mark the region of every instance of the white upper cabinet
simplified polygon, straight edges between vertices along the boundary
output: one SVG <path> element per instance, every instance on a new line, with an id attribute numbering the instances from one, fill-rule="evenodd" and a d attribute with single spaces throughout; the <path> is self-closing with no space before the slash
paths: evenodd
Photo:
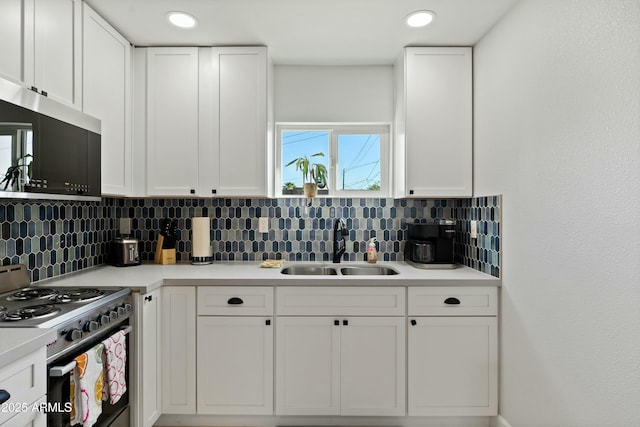
<path id="1" fill-rule="evenodd" d="M 267 166 L 271 159 L 271 151 L 268 146 L 267 69 L 267 52 L 265 47 L 230 47 L 226 48 L 147 48 L 146 101 L 147 179 L 146 196 L 175 196 L 192 195 L 204 197 L 219 196 L 268 196 L 270 179 L 267 175 Z"/>
<path id="2" fill-rule="evenodd" d="M 0 72 L 0 76 L 18 83 L 24 83 L 24 57 L 23 40 L 25 36 L 25 21 L 23 18 L 23 11 L 29 0 L 3 0 L 0 4 L 0 44 Z"/>
<path id="3" fill-rule="evenodd" d="M 81 38 L 82 13 L 80 0 L 3 0 L 0 4 L 0 53 L 3 59 L 0 68 L 0 74 L 4 77 L 29 87 L 35 87 L 40 91 L 46 92 L 48 97 L 79 109 L 82 101 L 81 94 L 82 87 Z"/>
<path id="4" fill-rule="evenodd" d="M 202 143 L 200 153 L 201 184 L 199 193 L 204 196 L 214 194 L 222 196 L 267 196 L 269 188 L 268 163 L 271 155 L 267 133 L 268 111 L 268 60 L 266 47 L 217 47 L 202 50 L 201 79 L 201 129 Z"/>
<path id="5" fill-rule="evenodd" d="M 396 170 L 395 197 L 439 198 L 444 197 L 471 197 L 472 191 L 472 48 L 412 47 L 405 49 L 404 54 L 396 63 L 395 164 Z"/>
<path id="6" fill-rule="evenodd" d="M 198 114 L 199 91 L 198 86 L 198 48 L 147 48 L 146 121 L 147 139 L 146 143 L 147 163 L 147 196 L 186 196 L 195 194 L 198 184 L 198 149 L 199 145 Z"/>
<path id="7" fill-rule="evenodd" d="M 132 50 L 130 43 L 85 3 L 83 9 L 83 111 L 101 120 L 102 194 L 128 196 L 132 195 L 132 160 L 131 127 L 132 118 L 131 91 L 132 70 L 131 66 Z"/>

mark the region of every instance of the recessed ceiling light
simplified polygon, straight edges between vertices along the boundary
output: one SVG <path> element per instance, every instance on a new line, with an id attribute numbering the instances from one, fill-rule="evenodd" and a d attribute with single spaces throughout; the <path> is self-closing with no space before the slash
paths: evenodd
<path id="1" fill-rule="evenodd" d="M 197 19 L 188 13 L 175 11 L 167 13 L 167 18 L 171 24 L 181 28 L 191 28 L 197 25 Z"/>
<path id="2" fill-rule="evenodd" d="M 407 25 L 411 27 L 423 27 L 431 23 L 435 19 L 436 15 L 433 11 L 416 11 L 407 16 L 406 21 Z"/>

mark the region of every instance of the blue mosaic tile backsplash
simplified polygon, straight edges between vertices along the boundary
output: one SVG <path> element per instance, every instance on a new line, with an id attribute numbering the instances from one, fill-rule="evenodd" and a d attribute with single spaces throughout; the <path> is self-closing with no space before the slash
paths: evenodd
<path id="1" fill-rule="evenodd" d="M 191 217 L 206 216 L 211 218 L 211 239 L 215 260 L 236 261 L 276 258 L 304 261 L 330 261 L 332 254 L 332 228 L 336 218 L 345 217 L 349 233 L 344 260 L 361 261 L 366 260 L 366 245 L 373 236 L 379 241 L 379 259 L 387 261 L 402 260 L 407 223 L 422 222 L 432 219 L 456 219 L 458 232 L 455 248 L 456 257 L 459 262 L 497 277 L 500 273 L 500 196 L 469 199 L 447 200 L 430 200 L 362 198 L 316 198 L 309 207 L 304 199 L 105 199 L 101 202 L 18 201 L 0 200 L 0 223 L 2 234 L 0 245 L 0 260 L 3 264 L 22 263 L 27 265 L 35 281 L 107 263 L 108 242 L 117 236 L 118 218 L 131 218 L 132 236 L 140 240 L 143 260 L 152 260 L 161 220 L 165 218 L 177 219 L 177 260 L 187 262 L 191 252 Z M 269 233 L 258 233 L 258 217 L 269 217 Z M 478 220 L 478 239 L 469 239 L 469 225 L 471 220 Z"/>

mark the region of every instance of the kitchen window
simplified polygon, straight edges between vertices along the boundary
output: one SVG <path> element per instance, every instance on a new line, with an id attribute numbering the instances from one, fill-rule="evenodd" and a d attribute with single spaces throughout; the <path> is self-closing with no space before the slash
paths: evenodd
<path id="1" fill-rule="evenodd" d="M 276 129 L 276 192 L 278 196 L 303 196 L 303 172 L 296 168 L 296 159 L 307 157 L 311 165 L 318 164 L 326 167 L 327 175 L 325 181 L 309 173 L 305 182 L 315 181 L 318 185 L 318 196 L 351 197 L 385 197 L 390 195 L 390 166 L 389 143 L 390 126 L 386 124 L 346 124 L 326 123 L 320 124 L 278 123 Z"/>

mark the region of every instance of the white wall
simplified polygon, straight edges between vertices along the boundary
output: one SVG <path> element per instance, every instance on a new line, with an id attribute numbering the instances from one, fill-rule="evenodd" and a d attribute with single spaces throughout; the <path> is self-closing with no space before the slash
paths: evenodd
<path id="1" fill-rule="evenodd" d="M 515 427 L 577 426 L 640 427 L 640 239 L 637 234 L 640 229 L 640 0 L 523 0 L 475 46 L 474 91 L 475 100 L 474 181 L 476 195 L 503 194 L 503 248 L 501 414 Z"/>
<path id="2" fill-rule="evenodd" d="M 299 66 L 277 65 L 274 72 L 275 98 L 275 122 L 392 122 L 393 118 L 394 89 L 393 66 Z"/>

